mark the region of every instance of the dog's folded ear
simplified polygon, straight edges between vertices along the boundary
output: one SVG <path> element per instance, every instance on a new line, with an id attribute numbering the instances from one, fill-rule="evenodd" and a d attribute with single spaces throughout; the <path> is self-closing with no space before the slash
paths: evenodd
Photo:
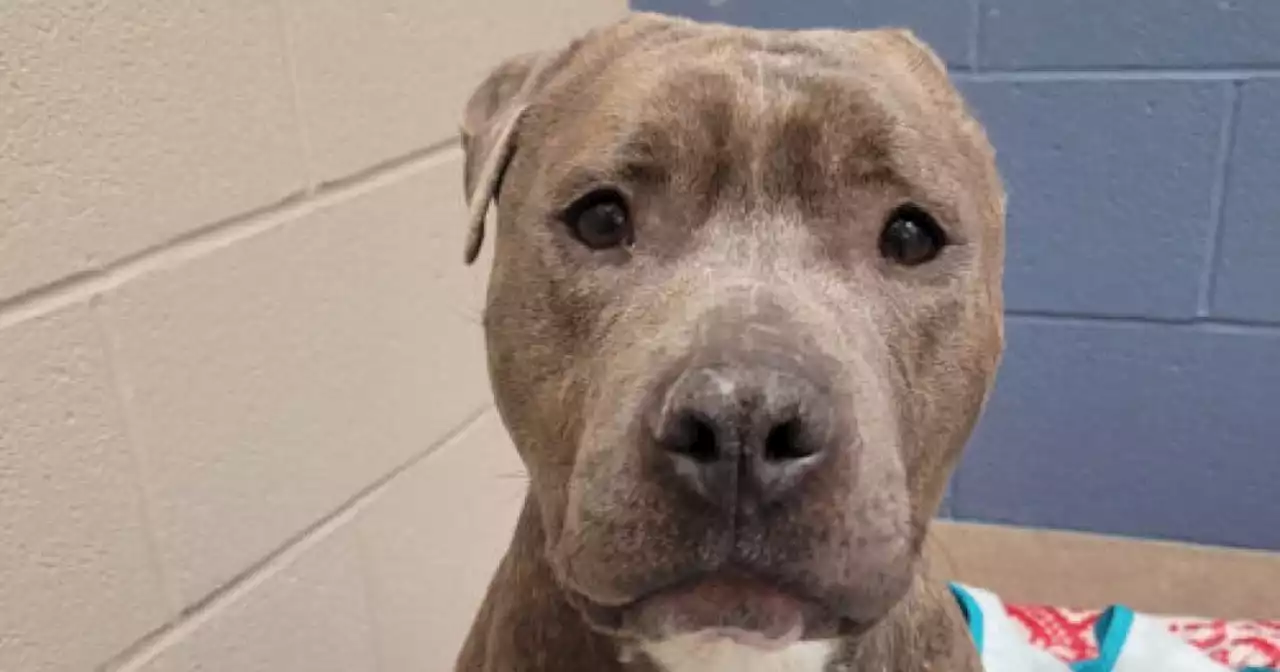
<path id="1" fill-rule="evenodd" d="M 473 93 L 466 105 L 460 130 L 465 155 L 464 186 L 469 209 L 469 225 L 465 250 L 465 261 L 470 265 L 478 256 L 485 234 L 485 222 L 491 201 L 496 198 L 503 174 L 515 150 L 519 124 L 527 107 L 527 100 L 550 58 L 543 53 L 529 53 L 510 58 L 495 68 Z"/>
<path id="2" fill-rule="evenodd" d="M 892 28 L 879 31 L 884 38 L 896 42 L 896 46 L 903 51 L 906 56 L 914 65 L 911 69 L 916 70 L 920 67 L 926 65 L 939 75 L 946 76 L 948 69 L 942 58 L 926 43 L 917 36 L 911 29 L 903 28 Z"/>

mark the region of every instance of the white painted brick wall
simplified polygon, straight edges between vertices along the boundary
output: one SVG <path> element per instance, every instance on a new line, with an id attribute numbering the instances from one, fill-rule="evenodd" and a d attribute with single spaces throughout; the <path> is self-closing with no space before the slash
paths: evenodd
<path id="1" fill-rule="evenodd" d="M 20 0 L 0 5 L 0 671 L 446 672 L 503 546 L 523 491 L 520 464 L 490 406 L 478 318 L 486 270 L 460 264 L 464 220 L 456 126 L 465 95 L 506 54 L 553 45 L 626 11 L 622 0 L 279 0 L 275 2 Z"/>

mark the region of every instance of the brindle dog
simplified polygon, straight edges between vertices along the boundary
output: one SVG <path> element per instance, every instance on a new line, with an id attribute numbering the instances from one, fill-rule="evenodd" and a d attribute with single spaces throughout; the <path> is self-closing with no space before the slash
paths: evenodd
<path id="1" fill-rule="evenodd" d="M 503 63 L 479 86 L 465 110 L 466 191 L 472 206 L 468 262 L 478 253 L 490 204 L 497 210 L 495 255 L 485 317 L 490 372 L 499 411 L 529 472 L 530 489 L 513 538 L 456 667 L 481 672 L 979 670 L 977 655 L 947 587 L 925 577 L 923 543 L 954 466 L 989 394 L 1001 355 L 1004 193 L 988 140 L 952 85 L 938 56 L 906 30 L 761 31 L 637 13 L 554 52 L 520 56 Z"/>

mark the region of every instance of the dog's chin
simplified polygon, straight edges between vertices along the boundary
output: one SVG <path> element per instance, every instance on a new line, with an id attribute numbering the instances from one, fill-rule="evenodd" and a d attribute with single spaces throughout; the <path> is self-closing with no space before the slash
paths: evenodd
<path id="1" fill-rule="evenodd" d="M 642 641 L 660 641 L 688 635 L 710 638 L 722 638 L 763 650 L 780 649 L 801 640 L 825 639 L 857 633 L 864 629 L 861 624 L 834 615 L 821 604 L 767 582 L 740 574 L 725 573 L 705 576 L 664 589 L 623 606 L 609 607 L 594 605 L 581 609 L 592 627 Z"/>

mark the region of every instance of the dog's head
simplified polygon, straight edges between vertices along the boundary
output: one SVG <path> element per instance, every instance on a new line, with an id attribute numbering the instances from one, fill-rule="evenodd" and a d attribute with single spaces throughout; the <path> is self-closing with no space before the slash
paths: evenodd
<path id="1" fill-rule="evenodd" d="M 527 466 L 550 564 L 565 592 L 595 627 L 649 639 L 708 629 L 778 638 L 836 636 L 872 625 L 900 599 L 915 576 L 924 535 L 993 380 L 1002 347 L 1001 297 L 1004 199 L 991 148 L 931 51 L 905 30 L 766 32 L 636 14 L 553 53 L 521 56 L 498 67 L 469 101 L 463 128 L 473 228 L 466 255 L 475 258 L 491 200 L 498 210 L 495 258 L 485 319 L 491 374 L 499 409 Z"/>

